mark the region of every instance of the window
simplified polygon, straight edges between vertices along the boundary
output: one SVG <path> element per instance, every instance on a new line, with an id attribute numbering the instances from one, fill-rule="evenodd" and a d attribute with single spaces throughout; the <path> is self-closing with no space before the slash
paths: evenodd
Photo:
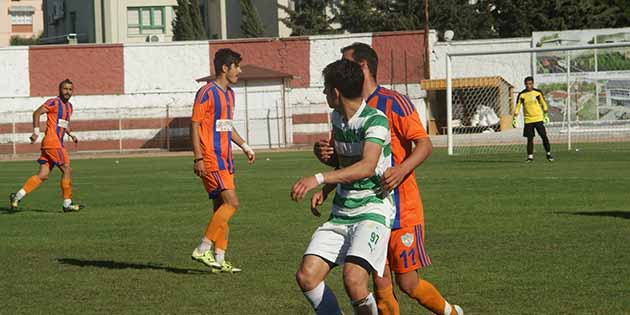
<path id="1" fill-rule="evenodd" d="M 28 12 L 11 12 L 11 24 L 14 25 L 32 25 L 33 23 L 33 17 L 32 13 Z"/>
<path id="2" fill-rule="evenodd" d="M 128 35 L 134 35 L 151 34 L 166 33 L 165 11 L 165 7 L 129 7 L 127 12 Z"/>

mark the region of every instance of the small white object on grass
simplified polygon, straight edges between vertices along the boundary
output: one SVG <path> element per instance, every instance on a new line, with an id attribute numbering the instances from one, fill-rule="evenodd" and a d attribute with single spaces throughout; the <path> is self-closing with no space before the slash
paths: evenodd
<path id="1" fill-rule="evenodd" d="M 576 148 L 575 151 L 578 152 L 580 151 L 579 148 Z"/>
<path id="2" fill-rule="evenodd" d="M 266 158 L 266 161 L 270 161 L 270 158 Z"/>
<path id="3" fill-rule="evenodd" d="M 119 164 L 119 160 L 117 160 L 116 159 L 115 164 Z"/>

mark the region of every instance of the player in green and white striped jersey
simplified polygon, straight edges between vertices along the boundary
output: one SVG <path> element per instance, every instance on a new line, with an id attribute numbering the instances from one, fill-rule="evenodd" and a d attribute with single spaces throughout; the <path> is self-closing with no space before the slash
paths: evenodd
<path id="1" fill-rule="evenodd" d="M 337 315 L 342 313 L 334 294 L 323 281 L 333 266 L 343 264 L 343 277 L 346 290 L 351 300 L 355 314 L 378 315 L 376 302 L 368 287 L 369 275 L 373 272 L 383 277 L 391 225 L 395 210 L 390 193 L 382 190 L 380 178 L 391 163 L 390 134 L 387 117 L 382 113 L 366 105 L 361 95 L 364 76 L 359 64 L 346 60 L 340 60 L 328 65 L 323 71 L 325 82 L 324 92 L 330 107 L 334 109 L 332 116 L 333 132 L 339 168 L 333 171 L 302 178 L 293 185 L 291 195 L 293 200 L 298 201 L 304 198 L 308 192 L 321 184 L 325 184 L 322 190 L 314 193 L 311 199 L 311 211 L 319 217 L 317 206 L 321 205 L 329 193 L 336 189 L 336 194 L 330 219 L 316 230 L 303 257 L 296 279 L 305 296 L 318 314 Z"/>

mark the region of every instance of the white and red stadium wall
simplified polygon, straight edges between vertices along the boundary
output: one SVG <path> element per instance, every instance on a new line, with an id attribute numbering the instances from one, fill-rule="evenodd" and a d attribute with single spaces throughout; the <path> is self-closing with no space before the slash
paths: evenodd
<path id="1" fill-rule="evenodd" d="M 155 147 L 156 138 L 164 132 L 164 127 L 168 126 L 173 139 L 171 144 L 172 148 L 188 148 L 187 135 L 192 104 L 195 93 L 200 86 L 195 80 L 211 73 L 213 52 L 226 46 L 243 54 L 243 64 L 251 64 L 290 74 L 294 77 L 287 86 L 287 117 L 286 121 L 288 144 L 307 144 L 327 135 L 329 110 L 322 92 L 321 71 L 326 64 L 339 58 L 341 48 L 354 42 L 362 42 L 372 45 L 380 56 L 378 78 L 379 82 L 396 86 L 407 83 L 406 90 L 417 105 L 421 102 L 422 93 L 419 84 L 424 72 L 423 32 L 392 32 L 285 38 L 139 44 L 117 44 L 16 47 L 0 49 L 0 154 L 36 152 L 40 146 L 29 144 L 27 138 L 31 131 L 31 112 L 48 98 L 56 96 L 58 83 L 68 77 L 74 82 L 75 94 L 72 101 L 75 106 L 72 128 L 82 140 L 80 150 L 122 150 Z M 165 103 L 176 109 L 168 118 L 163 117 L 162 110 Z M 425 106 L 417 106 L 422 117 Z M 237 98 L 237 113 L 240 104 Z"/>

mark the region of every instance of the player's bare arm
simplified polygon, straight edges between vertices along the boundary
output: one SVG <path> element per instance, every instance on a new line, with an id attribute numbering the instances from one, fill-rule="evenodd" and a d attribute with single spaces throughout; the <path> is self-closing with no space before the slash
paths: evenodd
<path id="1" fill-rule="evenodd" d="M 253 164 L 255 160 L 255 153 L 235 129 L 233 129 L 232 132 L 232 141 L 238 145 L 243 151 L 247 157 L 248 158 L 248 162 L 249 164 Z"/>
<path id="2" fill-rule="evenodd" d="M 200 122 L 193 121 L 191 129 L 191 139 L 193 147 L 194 157 L 194 167 L 193 169 L 195 174 L 200 177 L 205 177 L 206 173 L 205 166 L 203 160 L 203 155 L 201 147 L 199 132 Z"/>
<path id="3" fill-rule="evenodd" d="M 386 170 L 381 181 L 385 190 L 390 191 L 396 188 L 412 171 L 423 163 L 432 153 L 432 143 L 429 137 L 414 140 L 415 147 L 411 154 L 400 164 L 392 167 Z"/>
<path id="4" fill-rule="evenodd" d="M 330 193 L 330 192 L 334 191 L 337 185 L 335 184 L 326 184 L 321 190 L 313 194 L 313 195 L 311 199 L 311 210 L 312 214 L 320 218 L 321 214 L 317 208 L 319 206 L 323 204 L 323 203 L 327 198 Z"/>
<path id="5" fill-rule="evenodd" d="M 65 131 L 67 135 L 71 138 L 74 143 L 78 143 L 78 139 L 75 135 L 74 136 L 71 132 L 70 126 L 69 125 L 67 129 L 66 127 L 66 131 Z"/>
<path id="6" fill-rule="evenodd" d="M 325 139 L 321 139 L 314 144 L 313 150 L 314 154 L 320 162 L 326 165 L 333 167 L 338 167 L 338 160 L 333 147 L 329 141 Z"/>
<path id="7" fill-rule="evenodd" d="M 293 185 L 291 193 L 291 197 L 294 201 L 298 201 L 304 198 L 308 192 L 316 187 L 320 184 L 331 184 L 350 183 L 373 176 L 380 156 L 381 145 L 373 142 L 366 141 L 364 144 L 361 160 L 347 167 L 324 173 L 302 178 Z"/>
<path id="8" fill-rule="evenodd" d="M 34 111 L 32 117 L 32 122 L 33 132 L 31 136 L 29 138 L 31 142 L 32 143 L 36 142 L 39 136 L 40 130 L 39 131 L 39 126 L 40 116 L 49 112 L 45 105 L 42 105 Z"/>

